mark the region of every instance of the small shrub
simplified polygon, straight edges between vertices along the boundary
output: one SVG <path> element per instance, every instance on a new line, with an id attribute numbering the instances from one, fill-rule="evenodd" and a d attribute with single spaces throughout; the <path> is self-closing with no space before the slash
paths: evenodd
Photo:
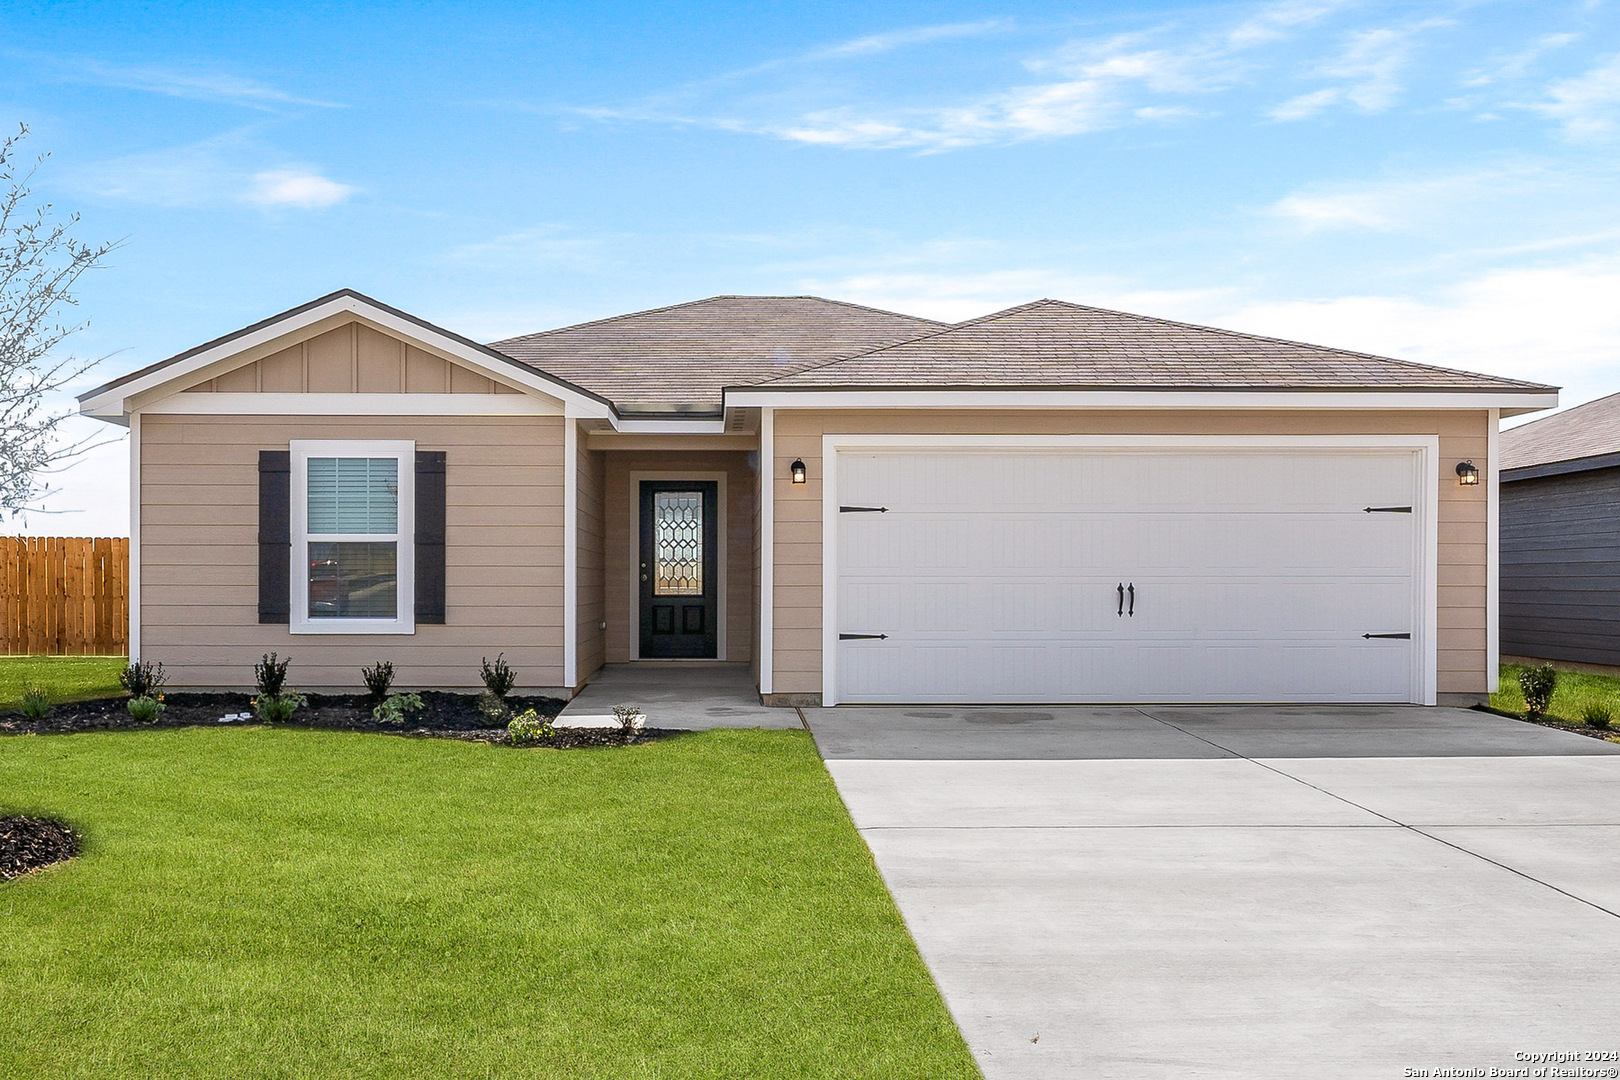
<path id="1" fill-rule="evenodd" d="M 52 707 L 49 694 L 43 687 L 31 686 L 25 690 L 21 700 L 21 710 L 24 715 L 32 719 L 42 719 L 50 714 Z"/>
<path id="2" fill-rule="evenodd" d="M 259 696 L 274 698 L 281 697 L 286 680 L 290 659 L 278 660 L 277 653 L 273 652 L 263 656 L 262 661 L 255 665 L 254 671 L 256 691 Z"/>
<path id="3" fill-rule="evenodd" d="M 1582 712 L 1582 721 L 1589 726 L 1600 729 L 1606 729 L 1610 727 L 1613 717 L 1612 707 L 1606 702 L 1598 702 L 1594 701 L 1586 704 Z"/>
<path id="4" fill-rule="evenodd" d="M 503 701 L 516 684 L 516 675 L 512 668 L 504 661 L 504 653 L 500 653 L 493 665 L 485 657 L 482 662 L 481 677 L 488 692 Z"/>
<path id="5" fill-rule="evenodd" d="M 551 739 L 556 734 L 551 719 L 539 716 L 532 707 L 513 718 L 507 726 L 512 745 L 527 746 Z"/>
<path id="6" fill-rule="evenodd" d="M 127 664 L 119 676 L 119 682 L 133 698 L 157 698 L 168 679 L 162 664 L 148 661 L 135 661 Z"/>
<path id="7" fill-rule="evenodd" d="M 497 727 L 506 726 L 511 717 L 511 710 L 501 698 L 488 691 L 478 694 L 477 705 L 480 714 L 490 727 Z"/>
<path id="8" fill-rule="evenodd" d="M 378 704 L 373 711 L 373 716 L 378 722 L 392 724 L 403 724 L 408 715 L 422 709 L 423 705 L 421 697 L 414 693 L 390 696 Z"/>
<path id="9" fill-rule="evenodd" d="M 1520 674 L 1519 681 L 1525 704 L 1526 716 L 1533 719 L 1544 717 L 1547 713 L 1556 688 L 1558 675 L 1552 664 L 1543 664 L 1526 670 Z"/>
<path id="10" fill-rule="evenodd" d="M 291 720 L 298 708 L 306 706 L 308 702 L 305 696 L 291 692 L 273 694 L 260 694 L 251 701 L 255 714 L 260 721 L 266 723 L 283 723 Z"/>
<path id="11" fill-rule="evenodd" d="M 639 733 L 645 725 L 646 715 L 635 705 L 617 705 L 612 707 L 615 719 L 619 724 L 622 732 L 628 737 L 632 737 Z"/>
<path id="12" fill-rule="evenodd" d="M 394 679 L 394 667 L 390 661 L 381 661 L 362 669 L 362 675 L 371 700 L 380 705 L 387 699 Z"/>
<path id="13" fill-rule="evenodd" d="M 130 698 L 125 705 L 131 717 L 138 722 L 149 723 L 156 722 L 160 717 L 164 709 L 164 705 L 160 697 L 147 696 L 143 695 Z"/>

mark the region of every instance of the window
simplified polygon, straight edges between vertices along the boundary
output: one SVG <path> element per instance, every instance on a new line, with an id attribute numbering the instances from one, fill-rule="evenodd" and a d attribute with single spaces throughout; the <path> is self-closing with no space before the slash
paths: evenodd
<path id="1" fill-rule="evenodd" d="M 413 593 L 414 443 L 399 441 L 292 441 L 292 606 L 290 628 L 293 633 L 414 633 Z"/>

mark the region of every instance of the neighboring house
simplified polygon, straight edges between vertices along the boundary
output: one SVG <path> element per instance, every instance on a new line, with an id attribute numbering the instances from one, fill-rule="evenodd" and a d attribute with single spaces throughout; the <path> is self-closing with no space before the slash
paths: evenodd
<path id="1" fill-rule="evenodd" d="M 1507 656 L 1620 666 L 1620 398 L 1617 394 L 1502 432 L 1501 587 L 1501 648 Z"/>
<path id="2" fill-rule="evenodd" d="M 261 652 L 292 654 L 300 687 L 357 687 L 362 664 L 392 659 L 404 685 L 473 687 L 480 658 L 504 651 L 526 685 L 572 694 L 605 662 L 712 659 L 751 664 L 768 703 L 1158 701 L 1455 702 L 1479 700 L 1495 682 L 1495 444 L 1499 418 L 1556 405 L 1555 388 L 1044 300 L 952 326 L 812 297 L 719 297 L 481 345 L 350 291 L 339 291 L 86 393 L 82 411 L 132 428 L 132 653 L 164 663 L 178 686 L 243 686 Z M 1459 484 L 1463 461 L 1487 482 Z"/>

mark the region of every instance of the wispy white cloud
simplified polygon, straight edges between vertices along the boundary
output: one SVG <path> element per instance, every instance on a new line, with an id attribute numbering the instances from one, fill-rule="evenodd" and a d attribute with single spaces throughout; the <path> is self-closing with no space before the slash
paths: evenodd
<path id="1" fill-rule="evenodd" d="M 1479 205 L 1490 201 L 1540 199 L 1561 188 L 1567 190 L 1582 182 L 1582 178 L 1558 172 L 1535 160 L 1518 160 L 1473 170 L 1312 185 L 1282 197 L 1264 209 L 1266 215 L 1310 234 L 1344 230 L 1407 231 L 1426 227 L 1461 214 L 1472 214 Z"/>
<path id="2" fill-rule="evenodd" d="M 1332 81 L 1332 85 L 1291 98 L 1270 110 L 1271 118 L 1281 121 L 1296 121 L 1310 118 L 1333 106 L 1345 104 L 1365 113 L 1383 112 L 1394 105 L 1403 88 L 1401 77 L 1415 50 L 1418 36 L 1425 31 L 1450 24 L 1449 20 L 1432 19 L 1398 27 L 1389 27 L 1353 32 L 1339 56 L 1315 69 L 1317 77 Z"/>
<path id="3" fill-rule="evenodd" d="M 1479 87 L 1523 77 L 1533 65 L 1547 55 L 1571 45 L 1580 39 L 1580 34 L 1564 32 L 1544 35 L 1535 40 L 1529 47 L 1498 57 L 1490 63 L 1466 74 L 1462 80 L 1464 86 Z"/>
<path id="4" fill-rule="evenodd" d="M 601 236 L 575 236 L 561 225 L 544 225 L 506 233 L 485 240 L 462 244 L 451 249 L 444 257 L 447 262 L 475 267 L 484 270 L 508 271 L 516 267 L 531 267 L 565 263 L 577 265 L 602 261 L 605 238 Z"/>
<path id="5" fill-rule="evenodd" d="M 185 146 L 134 154 L 81 167 L 69 176 L 69 182 L 85 193 L 102 198 L 163 207 L 194 207 L 238 204 L 267 209 L 323 209 L 344 202 L 358 191 L 356 187 L 333 180 L 313 166 L 289 163 L 266 169 L 261 163 L 270 153 L 240 134 L 234 133 Z"/>
<path id="6" fill-rule="evenodd" d="M 88 58 L 54 59 L 53 65 L 64 79 L 158 94 L 183 99 L 229 104 L 264 110 L 288 106 L 332 108 L 341 107 L 333 103 L 296 96 L 259 81 L 226 71 L 195 66 L 121 65 Z"/>
<path id="7" fill-rule="evenodd" d="M 1531 108 L 1559 122 L 1570 137 L 1585 140 L 1603 139 L 1614 135 L 1620 120 L 1620 52 L 1606 58 L 1582 75 L 1553 82 L 1547 89 L 1547 101 L 1533 104 Z"/>
<path id="8" fill-rule="evenodd" d="M 356 188 L 332 180 L 316 172 L 305 169 L 279 169 L 256 173 L 251 178 L 251 184 L 242 197 L 248 202 L 263 207 L 289 207 L 305 209 L 325 208 L 345 201 L 355 192 Z"/>
<path id="9" fill-rule="evenodd" d="M 911 46 L 949 40 L 976 37 L 995 32 L 1006 24 L 999 20 L 987 20 L 976 22 L 946 24 L 913 28 L 866 36 L 812 51 L 804 56 L 802 60 L 829 60 L 876 55 Z"/>

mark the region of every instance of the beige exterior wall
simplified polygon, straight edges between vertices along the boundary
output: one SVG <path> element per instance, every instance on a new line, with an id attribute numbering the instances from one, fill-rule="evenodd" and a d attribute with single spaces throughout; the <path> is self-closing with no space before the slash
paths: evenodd
<path id="1" fill-rule="evenodd" d="M 646 473 L 673 474 L 724 473 L 726 477 L 726 651 L 722 659 L 743 663 L 751 658 L 756 594 L 754 587 L 754 532 L 756 528 L 757 479 L 743 451 L 606 451 L 606 579 L 607 663 L 625 662 L 631 659 L 639 598 L 639 487 L 632 474 Z"/>
<path id="2" fill-rule="evenodd" d="M 606 660 L 606 636 L 601 626 L 606 618 L 605 595 L 605 522 L 606 456 L 602 451 L 586 449 L 583 438 L 578 442 L 577 467 L 577 668 L 576 685 L 582 686 Z"/>
<path id="3" fill-rule="evenodd" d="M 1486 576 L 1487 572 L 1486 485 L 1459 487 L 1453 470 L 1456 462 L 1470 458 L 1486 473 L 1488 411 L 1114 411 L 778 410 L 775 415 L 775 441 L 769 474 L 774 494 L 774 567 L 773 694 L 814 696 L 822 691 L 821 645 L 822 435 L 827 434 L 1121 434 L 1133 435 L 1348 434 L 1430 434 L 1439 436 L 1438 687 L 1439 694 L 1484 694 L 1487 683 Z M 788 483 L 789 464 L 802 457 L 808 468 L 808 483 L 798 487 Z"/>
<path id="4" fill-rule="evenodd" d="M 564 421 L 561 417 L 186 416 L 145 414 L 140 420 L 140 602 L 143 657 L 163 662 L 176 686 L 248 686 L 259 655 L 272 650 L 293 658 L 289 681 L 294 687 L 360 689 L 360 667 L 383 658 L 395 662 L 400 687 L 477 687 L 480 658 L 504 651 L 524 688 L 562 685 L 562 614 Z M 446 625 L 419 625 L 413 635 L 293 635 L 286 625 L 260 625 L 257 620 L 258 453 L 264 449 L 286 449 L 292 439 L 412 439 L 420 450 L 445 450 L 447 457 Z"/>

